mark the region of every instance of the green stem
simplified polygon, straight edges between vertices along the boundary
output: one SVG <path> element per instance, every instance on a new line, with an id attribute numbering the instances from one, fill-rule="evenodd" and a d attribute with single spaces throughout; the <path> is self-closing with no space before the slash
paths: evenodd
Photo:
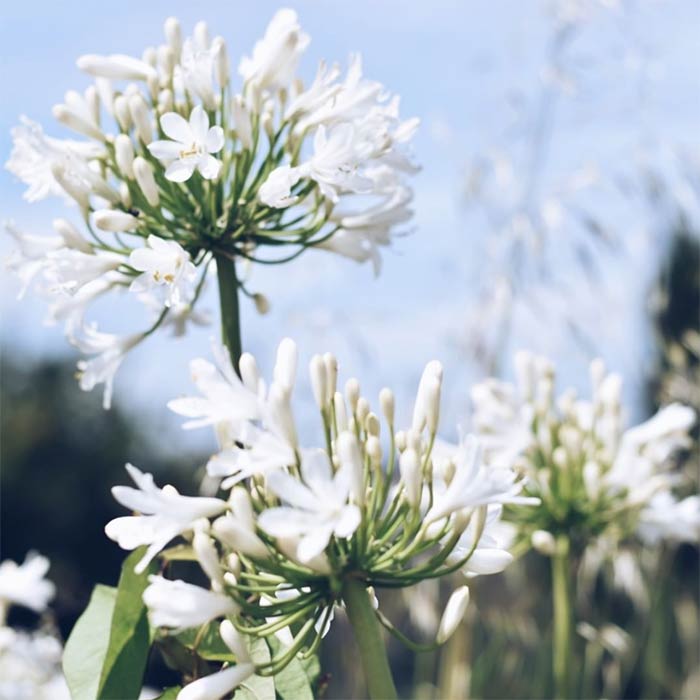
<path id="1" fill-rule="evenodd" d="M 216 262 L 221 313 L 222 339 L 228 349 L 234 370 L 239 374 L 239 362 L 242 352 L 238 290 L 239 284 L 236 273 L 235 262 L 224 255 L 218 253 L 213 256 Z"/>
<path id="2" fill-rule="evenodd" d="M 341 594 L 345 603 L 347 614 L 355 636 L 365 674 L 370 700 L 394 700 L 398 697 L 394 684 L 389 665 L 380 625 L 376 617 L 367 588 L 359 579 L 347 578 L 343 584 Z"/>
<path id="3" fill-rule="evenodd" d="M 570 697 L 571 672 L 571 655 L 572 619 L 571 588 L 569 578 L 569 557 L 570 545 L 568 537 L 563 535 L 558 537 L 556 545 L 556 551 L 552 558 L 552 588 L 554 621 L 553 644 L 553 671 L 555 698 L 565 699 Z"/>

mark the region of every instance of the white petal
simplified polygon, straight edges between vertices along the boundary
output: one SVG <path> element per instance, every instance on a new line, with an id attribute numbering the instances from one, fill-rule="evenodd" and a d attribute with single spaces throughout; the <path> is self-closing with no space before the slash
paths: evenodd
<path id="1" fill-rule="evenodd" d="M 212 180 L 217 178 L 223 163 L 211 155 L 205 155 L 199 161 L 197 167 L 202 176 L 206 179 Z"/>
<path id="2" fill-rule="evenodd" d="M 178 158 L 180 153 L 183 149 L 183 145 L 181 143 L 174 141 L 161 140 L 150 143 L 147 147 L 150 153 L 156 158 L 163 160 L 169 160 Z"/>
<path id="3" fill-rule="evenodd" d="M 208 130 L 206 138 L 206 148 L 209 153 L 215 153 L 223 148 L 225 141 L 224 130 L 219 126 L 214 126 Z"/>
<path id="4" fill-rule="evenodd" d="M 189 179 L 194 172 L 195 164 L 190 161 L 177 160 L 169 165 L 165 173 L 166 178 L 174 182 L 183 182 Z"/>
<path id="5" fill-rule="evenodd" d="M 498 549 L 477 549 L 470 558 L 464 568 L 471 573 L 482 574 L 492 574 L 501 572 L 512 562 L 513 558 L 511 554 L 506 551 Z"/>
<path id="6" fill-rule="evenodd" d="M 361 522 L 361 516 L 360 509 L 355 505 L 349 505 L 344 507 L 335 525 L 334 531 L 337 536 L 343 538 L 348 537 L 353 534 Z"/>
<path id="7" fill-rule="evenodd" d="M 209 127 L 209 119 L 204 109 L 198 105 L 192 110 L 189 121 L 190 129 L 193 137 L 193 141 L 199 144 L 204 144 L 207 138 L 207 134 Z"/>
<path id="8" fill-rule="evenodd" d="M 297 556 L 302 563 L 308 562 L 321 553 L 328 545 L 332 532 L 331 528 L 325 527 L 326 528 L 318 527 L 316 530 L 303 537 L 298 546 L 297 551 Z"/>
<path id="9" fill-rule="evenodd" d="M 170 112 L 161 116 L 160 123 L 164 133 L 170 138 L 183 144 L 191 144 L 194 140 L 192 130 L 189 123 L 180 115 L 174 112 Z"/>

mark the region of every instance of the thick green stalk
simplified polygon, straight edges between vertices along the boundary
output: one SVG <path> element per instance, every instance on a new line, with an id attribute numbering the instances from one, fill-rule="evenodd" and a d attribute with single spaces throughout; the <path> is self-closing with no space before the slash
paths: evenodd
<path id="1" fill-rule="evenodd" d="M 347 578 L 343 584 L 341 594 L 345 603 L 347 613 L 359 649 L 368 689 L 371 700 L 394 700 L 398 697 L 394 684 L 390 668 L 380 625 L 375 615 L 371 600 L 366 586 L 357 579 Z"/>
<path id="2" fill-rule="evenodd" d="M 557 538 L 556 551 L 552 558 L 552 587 L 554 626 L 553 639 L 553 671 L 555 698 L 560 699 L 570 698 L 571 682 L 571 663 L 572 619 L 571 588 L 569 578 L 569 557 L 570 545 L 568 537 L 562 535 Z"/>
<path id="3" fill-rule="evenodd" d="M 221 315 L 222 339 L 230 354 L 232 364 L 236 372 L 239 373 L 239 362 L 242 352 L 238 290 L 239 285 L 236 273 L 235 262 L 222 254 L 215 254 L 214 258 L 216 263 L 219 292 Z"/>

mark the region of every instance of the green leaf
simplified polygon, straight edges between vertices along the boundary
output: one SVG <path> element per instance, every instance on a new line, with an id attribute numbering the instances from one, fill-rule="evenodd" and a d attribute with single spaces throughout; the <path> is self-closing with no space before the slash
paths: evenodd
<path id="1" fill-rule="evenodd" d="M 275 689 L 278 696 L 283 700 L 314 700 L 314 697 L 311 686 L 311 680 L 305 668 L 304 664 L 313 659 L 318 663 L 314 655 L 308 661 L 304 662 L 297 658 L 293 658 L 291 662 L 280 672 L 274 676 Z M 274 654 L 277 655 L 286 648 L 275 638 L 271 638 L 269 642 Z"/>
<path id="2" fill-rule="evenodd" d="M 93 590 L 88 606 L 77 621 L 65 646 L 63 657 L 63 668 L 67 683 L 73 700 L 95 700 L 99 694 L 100 674 L 109 645 L 110 625 L 117 597 L 117 589 L 99 584 Z"/>
<path id="3" fill-rule="evenodd" d="M 235 661 L 235 658 L 230 650 L 223 641 L 220 635 L 218 622 L 212 622 L 206 626 L 206 630 L 201 634 L 201 628 L 187 629 L 175 635 L 177 640 L 189 649 L 195 651 L 197 655 L 204 659 L 215 661 Z"/>
<path id="4" fill-rule="evenodd" d="M 147 585 L 147 576 L 156 568 L 154 563 L 142 574 L 137 574 L 132 571 L 146 550 L 142 547 L 132 553 L 123 564 L 118 589 L 99 585 L 94 590 L 88 607 L 76 624 L 67 643 L 63 663 L 64 670 L 73 700 L 135 700 L 139 695 L 151 640 L 149 627 L 142 595 Z"/>
<path id="5" fill-rule="evenodd" d="M 232 700 L 276 700 L 275 683 L 272 677 L 265 677 L 256 675 L 246 680 L 236 691 Z M 271 658 L 270 650 L 265 640 L 260 638 L 252 639 L 248 637 L 247 642 L 250 655 L 253 661 L 259 665 L 269 662 Z"/>

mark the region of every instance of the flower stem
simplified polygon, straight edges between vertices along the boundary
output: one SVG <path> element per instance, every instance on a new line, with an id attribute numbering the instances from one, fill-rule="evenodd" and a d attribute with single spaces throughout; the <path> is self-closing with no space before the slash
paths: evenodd
<path id="1" fill-rule="evenodd" d="M 570 544 L 567 536 L 563 535 L 557 538 L 556 551 L 552 558 L 552 588 L 554 621 L 553 644 L 553 671 L 555 698 L 565 699 L 570 697 L 571 672 L 571 644 L 572 622 L 571 589 L 569 578 L 569 558 Z"/>
<path id="2" fill-rule="evenodd" d="M 345 603 L 347 613 L 359 649 L 368 689 L 371 700 L 394 700 L 398 697 L 390 670 L 381 628 L 375 614 L 367 588 L 359 579 L 346 578 L 343 584 L 341 594 Z"/>
<path id="3" fill-rule="evenodd" d="M 221 254 L 215 254 L 214 258 L 216 263 L 221 314 L 222 340 L 228 349 L 234 370 L 239 374 L 239 362 L 242 352 L 238 290 L 239 284 L 236 273 L 235 261 Z"/>

